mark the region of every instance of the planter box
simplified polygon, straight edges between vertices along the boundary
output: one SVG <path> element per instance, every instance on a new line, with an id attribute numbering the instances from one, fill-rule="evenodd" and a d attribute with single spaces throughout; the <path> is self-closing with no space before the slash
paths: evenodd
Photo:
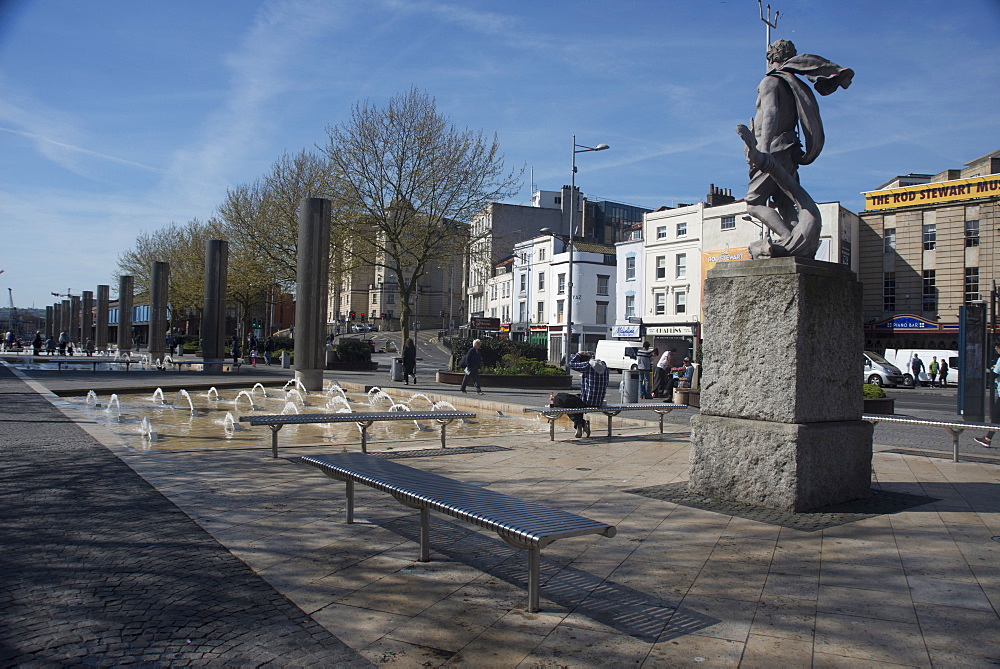
<path id="1" fill-rule="evenodd" d="M 868 398 L 864 399 L 864 406 L 863 410 L 865 414 L 894 415 L 894 398 L 887 397 L 885 398 Z"/>
<path id="2" fill-rule="evenodd" d="M 558 376 L 526 375 L 498 375 L 480 374 L 480 387 L 500 388 L 550 389 L 555 390 L 567 390 L 572 388 L 572 377 L 565 375 Z M 461 372 L 438 371 L 435 379 L 440 383 L 460 385 L 465 375 Z"/>

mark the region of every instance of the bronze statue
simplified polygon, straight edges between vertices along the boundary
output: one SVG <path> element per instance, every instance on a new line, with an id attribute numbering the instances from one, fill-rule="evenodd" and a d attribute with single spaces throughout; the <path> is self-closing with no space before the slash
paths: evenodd
<path id="1" fill-rule="evenodd" d="M 838 89 L 850 87 L 854 72 L 821 57 L 809 54 L 797 54 L 792 42 L 778 39 L 767 49 L 768 71 L 758 87 L 756 112 L 750 126 L 755 142 L 747 142 L 750 180 L 746 199 L 749 214 L 767 226 L 765 238 L 749 245 L 753 258 L 789 256 L 813 258 L 819 246 L 820 227 L 815 203 L 799 185 L 798 166 L 812 163 L 822 150 L 824 142 L 823 128 L 816 99 L 809 87 L 797 75 L 806 76 L 820 95 L 828 95 Z"/>

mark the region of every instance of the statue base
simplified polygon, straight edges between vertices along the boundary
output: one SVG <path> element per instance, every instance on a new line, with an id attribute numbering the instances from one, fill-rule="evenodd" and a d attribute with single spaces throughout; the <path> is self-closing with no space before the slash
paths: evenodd
<path id="1" fill-rule="evenodd" d="M 842 265 L 793 257 L 723 263 L 709 271 L 705 286 L 702 366 L 701 415 L 692 418 L 690 490 L 697 494 L 788 511 L 802 511 L 869 496 L 873 426 L 862 419 L 863 406 L 861 362 L 863 350 L 862 291 L 854 273 Z"/>

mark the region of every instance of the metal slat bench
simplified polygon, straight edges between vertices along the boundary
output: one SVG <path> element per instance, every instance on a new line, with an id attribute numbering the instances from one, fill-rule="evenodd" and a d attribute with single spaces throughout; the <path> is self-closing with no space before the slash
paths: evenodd
<path id="1" fill-rule="evenodd" d="M 612 437 L 612 418 L 622 412 L 643 410 L 656 412 L 659 416 L 659 433 L 663 434 L 663 420 L 665 415 L 675 409 L 686 409 L 689 405 L 664 403 L 637 403 L 633 404 L 607 404 L 600 407 L 559 408 L 555 407 L 528 407 L 523 409 L 524 413 L 538 413 L 544 416 L 549 422 L 550 440 L 554 441 L 555 437 L 554 423 L 561 416 L 577 413 L 602 413 L 607 416 L 607 431 L 608 437 Z"/>
<path id="2" fill-rule="evenodd" d="M 274 459 L 278 457 L 278 432 L 285 424 L 313 424 L 355 422 L 361 430 L 361 448 L 363 453 L 367 453 L 367 428 L 377 421 L 420 420 L 435 420 L 441 427 L 441 447 L 446 448 L 446 426 L 456 419 L 475 418 L 476 413 L 455 411 L 390 411 L 388 412 L 353 412 L 314 414 L 245 415 L 239 418 L 239 422 L 247 422 L 252 426 L 267 425 L 272 431 L 272 450 Z"/>
<path id="3" fill-rule="evenodd" d="M 390 494 L 405 506 L 420 510 L 419 562 L 429 562 L 429 511 L 434 510 L 494 531 L 510 545 L 528 551 L 528 611 L 533 613 L 539 611 L 540 550 L 558 539 L 589 534 L 613 537 L 616 533 L 616 527 L 538 503 L 523 500 L 495 491 L 403 465 L 394 461 L 357 453 L 302 457 L 302 461 L 318 468 L 328 476 L 346 483 L 347 505 L 347 523 L 354 523 L 354 484 L 359 483 Z"/>
<path id="4" fill-rule="evenodd" d="M 929 420 L 925 419 L 907 418 L 878 414 L 864 414 L 862 418 L 875 424 L 880 422 L 889 423 L 944 428 L 950 433 L 953 439 L 953 462 L 959 462 L 959 439 L 963 431 L 967 429 L 973 429 L 987 432 L 997 430 L 999 426 L 990 424 Z"/>
<path id="5" fill-rule="evenodd" d="M 96 367 L 103 364 L 112 365 L 125 365 L 127 371 L 129 371 L 129 366 L 138 362 L 134 360 L 115 360 L 111 358 L 93 357 L 81 357 L 79 358 L 65 358 L 53 360 L 42 360 L 42 362 L 56 362 L 57 366 L 57 370 L 61 370 L 64 365 L 70 366 L 75 365 L 86 365 L 88 364 L 92 366 L 92 372 L 96 373 Z"/>

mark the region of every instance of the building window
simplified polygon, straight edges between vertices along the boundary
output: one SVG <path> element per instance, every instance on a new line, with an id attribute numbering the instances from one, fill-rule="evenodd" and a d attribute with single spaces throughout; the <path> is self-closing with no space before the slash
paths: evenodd
<path id="1" fill-rule="evenodd" d="M 980 240 L 980 220 L 965 220 L 965 247 L 975 247 L 979 246 Z"/>
<path id="2" fill-rule="evenodd" d="M 654 311 L 655 315 L 664 315 L 666 312 L 666 293 L 659 292 L 654 295 Z"/>
<path id="3" fill-rule="evenodd" d="M 736 225 L 735 220 L 735 215 L 731 216 L 723 216 L 721 219 L 721 230 L 731 230 L 735 229 Z"/>
<path id="4" fill-rule="evenodd" d="M 556 321 L 560 324 L 564 322 L 565 304 L 565 300 L 557 300 L 557 306 Z"/>
<path id="5" fill-rule="evenodd" d="M 636 261 L 635 256 L 630 256 L 625 258 L 625 276 L 626 280 L 634 280 L 636 273 Z"/>
<path id="6" fill-rule="evenodd" d="M 387 293 L 386 298 L 386 304 L 394 304 L 395 302 L 395 294 L 393 293 Z"/>
<path id="7" fill-rule="evenodd" d="M 687 222 L 678 222 L 676 225 L 676 237 L 683 237 L 687 235 Z"/>
<path id="8" fill-rule="evenodd" d="M 544 261 L 546 256 L 546 248 L 542 247 L 538 249 L 539 262 L 540 261 Z"/>
<path id="9" fill-rule="evenodd" d="M 372 293 L 371 300 L 371 302 L 373 305 L 378 303 L 378 293 Z"/>
<path id="10" fill-rule="evenodd" d="M 888 254 L 896 250 L 896 228 L 885 228 L 884 233 L 884 252 Z"/>
<path id="11" fill-rule="evenodd" d="M 893 313 L 896 309 L 896 298 L 895 275 L 894 271 L 883 274 L 883 311 Z"/>
<path id="12" fill-rule="evenodd" d="M 937 312 L 936 270 L 924 270 L 922 281 L 922 310 L 926 312 Z"/>
<path id="13" fill-rule="evenodd" d="M 596 307 L 595 322 L 600 325 L 606 325 L 608 322 L 607 318 L 608 314 L 608 302 L 597 302 Z"/>
<path id="14" fill-rule="evenodd" d="M 566 290 L 566 276 L 563 272 L 557 275 L 557 294 L 565 294 Z"/>
<path id="15" fill-rule="evenodd" d="M 686 253 L 678 253 L 675 258 L 675 278 L 680 279 L 686 278 Z"/>
<path id="16" fill-rule="evenodd" d="M 520 279 L 520 292 L 522 293 L 526 292 L 527 288 L 527 274 L 521 274 Z"/>
<path id="17" fill-rule="evenodd" d="M 686 291 L 680 291 L 675 293 L 675 314 L 682 314 L 686 313 Z"/>
<path id="18" fill-rule="evenodd" d="M 964 303 L 967 305 L 975 301 L 979 301 L 981 297 L 979 290 L 979 267 L 965 267 L 965 274 Z"/>
<path id="19" fill-rule="evenodd" d="M 922 226 L 923 236 L 923 250 L 934 250 L 936 247 L 936 224 L 925 224 Z"/>
<path id="20" fill-rule="evenodd" d="M 545 307 L 544 302 L 540 301 L 537 304 L 537 315 L 536 322 L 541 323 L 547 322 L 545 316 Z"/>
<path id="21" fill-rule="evenodd" d="M 635 316 L 635 295 L 626 295 L 625 298 L 625 314 L 624 314 L 626 318 L 631 318 Z"/>
<path id="22" fill-rule="evenodd" d="M 655 261 L 655 279 L 661 280 L 666 278 L 666 260 L 665 256 L 656 256 Z"/>
<path id="23" fill-rule="evenodd" d="M 657 226 L 656 231 L 656 237 L 658 240 L 667 239 L 667 228 L 664 224 L 664 226 Z"/>
<path id="24" fill-rule="evenodd" d="M 538 274 L 538 290 L 544 290 L 545 286 L 545 273 L 540 271 Z"/>
<path id="25" fill-rule="evenodd" d="M 597 275 L 597 295 L 605 296 L 609 295 L 609 287 L 610 275 Z"/>

